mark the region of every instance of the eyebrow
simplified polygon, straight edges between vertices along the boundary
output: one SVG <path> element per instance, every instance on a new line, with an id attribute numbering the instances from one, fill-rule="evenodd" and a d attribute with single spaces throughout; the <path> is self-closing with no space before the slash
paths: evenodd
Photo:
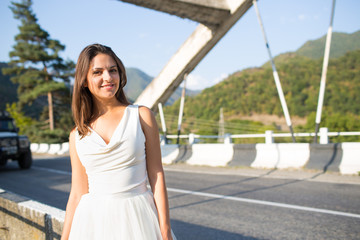
<path id="1" fill-rule="evenodd" d="M 101 70 L 105 68 L 99 67 L 94 67 L 93 70 Z M 111 69 L 115 67 L 116 69 L 117 67 L 117 65 L 112 65 L 114 66 L 111 66 L 107 69 Z"/>

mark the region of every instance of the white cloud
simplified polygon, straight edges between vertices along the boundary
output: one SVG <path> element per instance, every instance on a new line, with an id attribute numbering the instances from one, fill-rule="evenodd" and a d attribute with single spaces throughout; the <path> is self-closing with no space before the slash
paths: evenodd
<path id="1" fill-rule="evenodd" d="M 202 90 L 206 88 L 210 87 L 220 82 L 229 76 L 228 75 L 227 73 L 222 73 L 221 75 L 215 78 L 211 79 L 207 79 L 204 77 L 200 75 L 189 74 L 186 84 L 187 85 L 186 88 L 193 90 Z"/>
<path id="2" fill-rule="evenodd" d="M 187 78 L 186 84 L 186 88 L 194 90 L 198 90 L 203 89 L 204 84 L 205 85 L 208 85 L 208 81 L 206 79 L 199 75 L 189 74 Z"/>
<path id="3" fill-rule="evenodd" d="M 306 15 L 305 14 L 301 14 L 299 15 L 298 16 L 298 20 L 302 21 L 306 19 Z"/>
<path id="4" fill-rule="evenodd" d="M 213 84 L 216 84 L 220 82 L 229 76 L 230 75 L 226 73 L 222 73 L 221 75 L 213 80 Z"/>
<path id="5" fill-rule="evenodd" d="M 139 33 L 138 36 L 139 39 L 144 39 L 148 37 L 148 34 L 146 33 Z"/>

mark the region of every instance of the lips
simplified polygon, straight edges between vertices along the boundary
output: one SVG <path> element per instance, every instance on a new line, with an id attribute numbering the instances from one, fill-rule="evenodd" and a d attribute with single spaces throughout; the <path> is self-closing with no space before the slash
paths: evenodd
<path id="1" fill-rule="evenodd" d="M 107 85 L 102 85 L 101 88 L 111 88 L 116 84 L 105 84 Z"/>

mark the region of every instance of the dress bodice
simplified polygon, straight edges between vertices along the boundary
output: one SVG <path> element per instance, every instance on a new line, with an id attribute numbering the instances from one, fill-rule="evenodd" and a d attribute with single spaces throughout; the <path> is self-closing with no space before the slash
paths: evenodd
<path id="1" fill-rule="evenodd" d="M 146 191 L 146 183 L 147 179 L 145 153 L 145 137 L 140 124 L 138 106 L 130 105 L 125 108 L 123 116 L 120 122 L 116 128 L 108 144 L 107 145 L 101 136 L 91 129 L 89 134 L 81 139 L 77 131 L 75 141 L 77 153 L 82 164 L 85 168 L 88 176 L 89 188 L 89 193 L 111 194 L 114 193 L 140 193 Z"/>

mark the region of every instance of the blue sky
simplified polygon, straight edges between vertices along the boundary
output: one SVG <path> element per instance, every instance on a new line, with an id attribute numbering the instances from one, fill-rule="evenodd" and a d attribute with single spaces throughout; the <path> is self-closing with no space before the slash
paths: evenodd
<path id="1" fill-rule="evenodd" d="M 171 57 L 196 28 L 197 23 L 189 20 L 114 0 L 33 0 L 33 9 L 42 28 L 49 32 L 51 37 L 58 40 L 66 46 L 66 50 L 62 54 L 62 58 L 76 60 L 80 52 L 86 45 L 97 42 L 110 46 L 123 61 L 126 67 L 135 67 L 154 77 L 159 73 Z M 329 25 L 332 0 L 259 0 L 258 4 L 273 56 L 286 52 L 294 51 L 308 40 L 316 39 L 326 34 Z M 246 68 L 260 66 L 267 61 L 268 57 L 254 7 L 252 7 L 200 63 L 189 76 L 188 87 L 192 89 L 202 89 L 218 82 L 229 74 Z M 360 0 L 337 0 L 336 5 L 333 29 L 338 32 L 352 33 L 360 29 Z M 1 34 L 0 43 L 0 61 L 9 61 L 8 53 L 14 44 L 14 37 L 18 32 L 19 21 L 14 19 L 11 11 L 8 7 L 11 0 L 0 0 L 0 11 Z"/>

